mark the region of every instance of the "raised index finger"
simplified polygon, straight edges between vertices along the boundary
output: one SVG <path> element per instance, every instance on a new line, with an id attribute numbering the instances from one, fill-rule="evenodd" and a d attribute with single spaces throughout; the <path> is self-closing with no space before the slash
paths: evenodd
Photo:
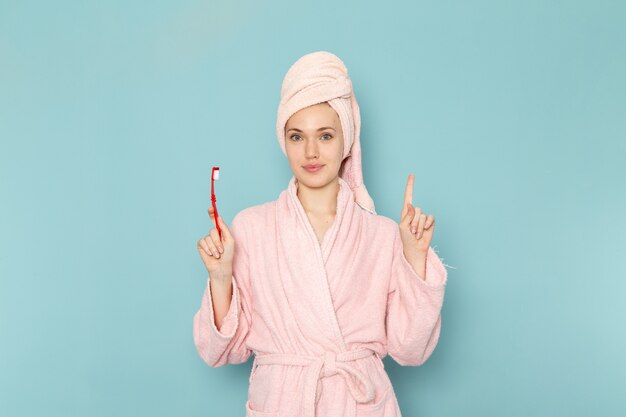
<path id="1" fill-rule="evenodd" d="M 409 174 L 406 187 L 404 199 L 404 206 L 406 207 L 407 203 L 411 203 L 412 205 L 412 193 L 414 180 L 414 176 L 413 174 Z"/>

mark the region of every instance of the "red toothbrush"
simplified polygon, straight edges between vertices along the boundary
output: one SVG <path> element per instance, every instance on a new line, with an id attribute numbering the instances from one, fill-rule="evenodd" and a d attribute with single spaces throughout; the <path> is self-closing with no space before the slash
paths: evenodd
<path id="1" fill-rule="evenodd" d="M 212 167 L 211 184 L 211 196 L 212 206 L 214 210 L 214 221 L 219 234 L 220 242 L 222 238 L 221 228 L 220 230 L 218 219 L 218 213 L 216 205 L 216 198 L 214 192 L 214 181 L 219 179 L 219 167 Z"/>

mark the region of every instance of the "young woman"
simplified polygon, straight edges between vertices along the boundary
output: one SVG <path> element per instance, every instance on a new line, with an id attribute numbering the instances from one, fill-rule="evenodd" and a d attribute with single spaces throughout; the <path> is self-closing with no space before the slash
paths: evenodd
<path id="1" fill-rule="evenodd" d="M 438 342 L 447 271 L 430 244 L 434 230 L 434 218 L 412 205 L 413 174 L 408 179 L 399 223 L 378 214 L 362 180 L 359 109 L 344 63 L 332 53 L 320 51 L 305 55 L 292 65 L 284 78 L 276 128 L 279 143 L 288 160 L 294 175 L 276 200 L 242 210 L 234 217 L 230 228 L 219 218 L 222 235 L 221 241 L 215 228 L 198 242 L 198 251 L 210 275 L 200 308 L 194 317 L 194 341 L 201 358 L 211 367 L 242 363 L 255 353 L 245 411 L 248 417 L 401 416 L 399 405 L 382 360 L 388 353 L 398 364 L 418 366 L 427 360 Z"/>

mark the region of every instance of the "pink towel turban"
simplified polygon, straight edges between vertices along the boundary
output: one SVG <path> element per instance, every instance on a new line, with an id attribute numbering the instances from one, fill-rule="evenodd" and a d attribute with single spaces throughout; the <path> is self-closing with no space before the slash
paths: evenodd
<path id="1" fill-rule="evenodd" d="M 281 93 L 281 100 L 278 108 L 277 127 L 278 143 L 286 156 L 285 141 L 285 126 L 288 119 L 299 110 L 318 103 L 327 102 L 337 113 L 341 122 L 344 139 L 343 163 L 338 175 L 348 183 L 353 192 L 356 203 L 367 211 L 375 214 L 375 206 L 363 182 L 361 162 L 360 129 L 360 112 L 345 65 L 336 55 L 325 51 L 318 51 L 304 55 L 292 65 L 286 74 L 282 84 Z"/>

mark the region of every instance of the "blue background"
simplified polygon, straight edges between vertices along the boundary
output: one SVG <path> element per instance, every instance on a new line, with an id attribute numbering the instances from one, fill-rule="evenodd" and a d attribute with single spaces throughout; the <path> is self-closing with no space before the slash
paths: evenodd
<path id="1" fill-rule="evenodd" d="M 192 335 L 192 316 L 199 307 L 207 276 L 195 245 L 213 226 L 209 218 L 211 165 L 222 167 L 216 191 L 221 215 L 229 222 L 240 209 L 275 199 L 287 185 L 292 172 L 277 143 L 274 129 L 282 79 L 289 66 L 305 53 L 325 49 L 339 55 L 348 67 L 361 108 L 364 178 L 379 213 L 398 221 L 407 174 L 416 173 L 413 203 L 438 219 L 433 244 L 449 268 L 441 338 L 431 358 L 422 367 L 400 367 L 388 357 L 384 361 L 405 416 L 623 416 L 626 411 L 626 333 L 624 329 L 626 282 L 626 3 L 619 1 L 445 1 L 392 3 L 210 1 L 0 2 L 0 416 L 242 416 L 251 363 L 209 369 L 196 353 Z"/>

